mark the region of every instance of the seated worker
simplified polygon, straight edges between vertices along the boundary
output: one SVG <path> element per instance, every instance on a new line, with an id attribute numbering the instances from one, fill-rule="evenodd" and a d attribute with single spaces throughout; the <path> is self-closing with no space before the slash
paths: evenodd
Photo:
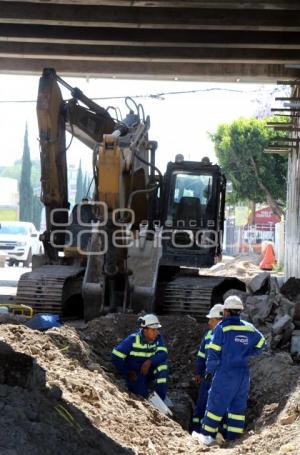
<path id="1" fill-rule="evenodd" d="M 245 422 L 245 417 L 250 381 L 248 363 L 250 357 L 260 354 L 265 346 L 265 338 L 252 324 L 241 319 L 240 315 L 243 309 L 243 303 L 239 297 L 233 295 L 226 298 L 224 302 L 224 318 L 215 328 L 212 339 L 209 345 L 206 363 L 205 380 L 212 382 L 209 392 L 206 410 L 203 418 L 200 439 L 203 444 L 208 446 L 214 444 L 219 430 L 227 440 L 233 440 L 242 435 Z"/>
<path id="2" fill-rule="evenodd" d="M 161 325 L 157 317 L 153 314 L 148 314 L 139 318 L 140 330 L 130 335 L 119 343 L 112 351 L 112 361 L 119 372 L 125 377 L 127 385 L 129 391 L 141 396 L 147 398 L 149 393 L 149 383 L 152 382 L 155 390 L 162 400 L 166 399 L 168 373 L 167 356 L 167 349 L 163 339 L 159 332 Z"/>
<path id="3" fill-rule="evenodd" d="M 213 335 L 213 331 L 216 326 L 223 318 L 223 304 L 215 304 L 210 310 L 206 317 L 208 318 L 208 325 L 209 329 L 203 337 L 197 354 L 196 363 L 195 381 L 198 386 L 199 384 L 198 396 L 193 417 L 191 430 L 200 433 L 201 427 L 201 421 L 204 416 L 207 402 L 208 394 L 211 384 L 211 382 L 204 379 L 205 373 L 207 352 Z"/>

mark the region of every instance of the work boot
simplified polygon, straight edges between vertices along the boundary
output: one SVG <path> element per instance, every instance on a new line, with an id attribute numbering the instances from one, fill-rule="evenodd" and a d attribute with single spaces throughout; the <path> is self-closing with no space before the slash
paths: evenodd
<path id="1" fill-rule="evenodd" d="M 193 431 L 192 433 L 192 437 L 197 438 L 202 444 L 206 446 L 210 446 L 216 444 L 216 440 L 212 437 L 208 435 L 204 435 L 200 433 Z"/>
<path id="2" fill-rule="evenodd" d="M 217 441 L 218 445 L 222 445 L 225 441 L 224 437 L 223 436 L 219 431 L 216 436 L 216 443 Z"/>

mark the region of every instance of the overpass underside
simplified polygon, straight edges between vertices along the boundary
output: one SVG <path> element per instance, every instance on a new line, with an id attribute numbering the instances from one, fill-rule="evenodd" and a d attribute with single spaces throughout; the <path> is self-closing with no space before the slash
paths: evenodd
<path id="1" fill-rule="evenodd" d="M 181 1 L 74 0 L 14 0 L 0 0 L 0 72 L 40 74 L 43 67 L 55 67 L 58 73 L 66 75 L 82 75 L 110 77 L 131 77 L 200 80 L 271 82 L 281 79 L 296 79 L 300 73 L 300 0 L 206 1 L 187 0 Z"/>

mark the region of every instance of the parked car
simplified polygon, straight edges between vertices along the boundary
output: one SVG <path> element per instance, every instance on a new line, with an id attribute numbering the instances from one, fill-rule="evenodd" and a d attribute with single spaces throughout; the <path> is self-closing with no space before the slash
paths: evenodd
<path id="1" fill-rule="evenodd" d="M 9 266 L 16 265 L 22 262 L 24 266 L 28 266 L 32 263 L 32 254 L 41 254 L 43 251 L 43 247 L 42 243 L 39 239 L 39 234 L 33 223 L 28 222 L 10 221 L 0 221 L 0 254 L 4 254 L 7 256 Z"/>

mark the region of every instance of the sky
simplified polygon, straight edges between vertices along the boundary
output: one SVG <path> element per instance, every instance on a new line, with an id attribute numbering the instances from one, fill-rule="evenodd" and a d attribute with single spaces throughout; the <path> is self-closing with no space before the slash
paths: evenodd
<path id="1" fill-rule="evenodd" d="M 146 115 L 150 116 L 151 125 L 149 139 L 158 141 L 158 146 L 156 164 L 164 172 L 167 162 L 174 159 L 176 154 L 181 153 L 186 159 L 199 160 L 204 156 L 209 156 L 213 162 L 216 162 L 212 143 L 207 132 L 215 132 L 219 123 L 226 123 L 241 117 L 249 117 L 255 115 L 261 102 L 274 100 L 275 94 L 270 95 L 276 86 L 234 83 L 230 84 L 193 82 L 104 79 L 69 78 L 64 78 L 70 85 L 79 87 L 89 98 L 107 98 L 131 96 L 139 103 L 143 104 Z M 36 115 L 36 102 L 39 77 L 35 76 L 0 75 L 0 166 L 9 166 L 22 157 L 25 124 L 28 123 L 30 153 L 32 159 L 39 159 L 38 133 Z M 91 173 L 92 165 L 92 152 L 75 138 L 67 154 L 68 163 L 77 166 L 81 158 L 84 171 Z M 126 116 L 126 108 L 123 99 L 103 99 L 96 102 L 104 107 L 111 105 L 120 107 L 122 114 Z M 62 87 L 63 98 L 70 98 L 70 93 Z M 138 94 L 143 97 L 135 98 Z"/>

